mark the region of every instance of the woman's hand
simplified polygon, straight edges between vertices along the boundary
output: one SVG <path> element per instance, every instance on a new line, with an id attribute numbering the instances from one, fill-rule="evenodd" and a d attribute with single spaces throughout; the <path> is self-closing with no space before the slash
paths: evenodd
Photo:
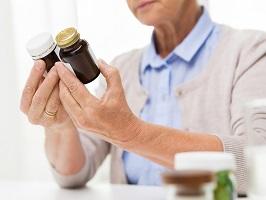
<path id="1" fill-rule="evenodd" d="M 117 69 L 108 65 L 104 62 L 100 60 L 99 67 L 107 82 L 107 89 L 101 99 L 98 99 L 89 92 L 86 88 L 63 64 L 57 63 L 56 66 L 57 71 L 61 80 L 59 84 L 60 90 L 60 98 L 64 107 L 76 126 L 84 130 L 95 132 L 101 136 L 106 140 L 112 142 L 126 142 L 132 140 L 138 133 L 140 120 L 134 115 L 127 104 L 119 73 Z"/>
<path id="2" fill-rule="evenodd" d="M 85 160 L 85 155 L 81 145 L 78 133 L 76 128 L 61 103 L 59 96 L 59 77 L 55 67 L 51 69 L 45 78 L 42 76 L 45 72 L 45 63 L 41 60 L 35 62 L 23 91 L 20 109 L 25 113 L 32 124 L 40 125 L 45 128 L 46 137 L 45 141 L 46 153 L 48 159 L 57 172 L 64 175 L 72 175 L 77 173 L 84 166 Z"/>
<path id="3" fill-rule="evenodd" d="M 51 69 L 45 79 L 43 76 L 45 72 L 45 63 L 41 60 L 35 62 L 25 86 L 22 95 L 20 108 L 23 113 L 27 115 L 28 118 L 31 123 L 36 125 L 40 125 L 46 128 L 54 128 L 58 129 L 67 123 L 72 123 L 67 113 L 63 107 L 60 101 L 59 94 L 59 77 L 57 72 L 55 68 Z"/>

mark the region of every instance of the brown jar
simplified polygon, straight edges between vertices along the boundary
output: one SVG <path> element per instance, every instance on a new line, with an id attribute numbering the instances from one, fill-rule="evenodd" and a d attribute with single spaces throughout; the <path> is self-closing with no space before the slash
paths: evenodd
<path id="1" fill-rule="evenodd" d="M 74 72 L 79 80 L 84 84 L 90 83 L 94 80 L 99 76 L 100 72 L 99 68 L 98 68 L 96 59 L 90 47 L 86 40 L 80 39 L 80 35 L 75 28 L 67 28 L 59 33 L 56 37 L 56 40 L 57 44 L 60 48 L 60 50 L 59 55 L 63 62 L 70 64 Z"/>
<path id="2" fill-rule="evenodd" d="M 55 43 L 51 34 L 49 33 L 41 33 L 29 40 L 29 41 L 27 44 L 27 48 L 28 52 L 31 56 L 33 60 L 38 60 L 40 59 L 44 61 L 46 65 L 46 67 L 47 73 L 53 67 L 56 62 L 60 61 L 56 53 L 57 47 L 56 43 Z"/>
<path id="3" fill-rule="evenodd" d="M 185 171 L 181 171 L 167 172 L 161 175 L 164 183 L 167 187 L 168 189 L 167 200 L 213 200 L 214 177 L 213 173 L 209 171 L 199 171 L 183 170 Z"/>

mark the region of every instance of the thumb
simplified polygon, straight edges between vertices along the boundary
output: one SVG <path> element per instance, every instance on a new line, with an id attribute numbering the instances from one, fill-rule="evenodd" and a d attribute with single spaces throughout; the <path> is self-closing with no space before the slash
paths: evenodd
<path id="1" fill-rule="evenodd" d="M 98 62 L 98 65 L 100 70 L 102 74 L 106 80 L 108 88 L 109 87 L 111 87 L 121 85 L 121 80 L 120 75 L 118 69 L 107 64 L 104 60 L 100 59 Z"/>

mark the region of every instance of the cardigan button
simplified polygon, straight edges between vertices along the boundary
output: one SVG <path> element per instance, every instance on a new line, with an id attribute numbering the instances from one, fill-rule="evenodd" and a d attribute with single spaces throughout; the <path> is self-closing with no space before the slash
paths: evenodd
<path id="1" fill-rule="evenodd" d="M 183 95 L 183 91 L 182 90 L 178 90 L 177 92 L 177 96 L 180 97 Z"/>

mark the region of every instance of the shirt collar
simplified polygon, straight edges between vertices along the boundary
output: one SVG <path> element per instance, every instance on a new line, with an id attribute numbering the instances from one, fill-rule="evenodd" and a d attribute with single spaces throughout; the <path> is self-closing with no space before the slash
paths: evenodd
<path id="1" fill-rule="evenodd" d="M 209 36 L 212 32 L 215 26 L 215 24 L 211 19 L 207 10 L 203 8 L 203 12 L 201 16 L 196 24 L 192 30 L 184 40 L 165 58 L 163 60 L 156 52 L 154 41 L 154 38 L 152 37 L 150 45 L 147 46 L 144 52 L 142 63 L 141 71 L 143 72 L 149 67 L 157 68 L 161 67 L 164 63 L 169 63 L 172 59 L 173 61 L 173 57 L 178 57 L 182 59 L 187 62 L 190 62 L 208 38 Z"/>

